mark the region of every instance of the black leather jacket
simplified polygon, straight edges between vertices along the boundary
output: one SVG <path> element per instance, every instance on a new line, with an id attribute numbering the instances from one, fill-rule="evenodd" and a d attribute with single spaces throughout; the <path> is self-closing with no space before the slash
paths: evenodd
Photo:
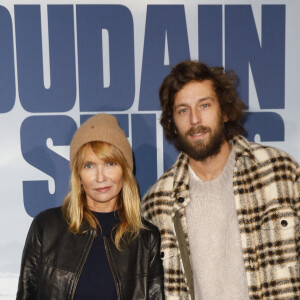
<path id="1" fill-rule="evenodd" d="M 89 229 L 86 233 L 77 235 L 70 232 L 67 224 L 62 215 L 61 208 L 53 208 L 40 213 L 33 221 L 28 234 L 23 253 L 17 296 L 17 300 L 22 299 L 62 300 L 73 299 L 79 277 L 93 241 L 93 230 Z M 141 230 L 139 236 L 128 244 L 121 244 L 122 252 L 116 248 L 111 237 L 104 238 L 105 247 L 117 289 L 118 300 L 139 300 L 146 299 L 155 300 L 164 299 L 163 292 L 163 273 L 160 255 L 160 237 L 158 229 L 153 225 L 145 221 L 145 226 L 149 229 Z"/>

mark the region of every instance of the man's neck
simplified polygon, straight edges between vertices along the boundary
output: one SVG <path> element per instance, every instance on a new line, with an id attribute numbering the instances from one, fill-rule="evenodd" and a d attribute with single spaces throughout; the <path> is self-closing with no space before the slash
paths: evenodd
<path id="1" fill-rule="evenodd" d="M 220 152 L 217 154 L 213 156 L 207 158 L 206 160 L 202 161 L 197 161 L 190 157 L 189 158 L 189 164 L 192 169 L 199 178 L 204 181 L 209 181 L 213 180 L 219 176 L 226 165 L 231 152 L 231 146 L 226 140 L 221 146 Z"/>

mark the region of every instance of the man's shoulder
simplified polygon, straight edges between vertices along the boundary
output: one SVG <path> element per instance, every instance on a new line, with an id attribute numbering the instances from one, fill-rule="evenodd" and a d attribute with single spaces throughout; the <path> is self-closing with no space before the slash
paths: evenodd
<path id="1" fill-rule="evenodd" d="M 175 163 L 156 181 L 149 189 L 146 193 L 143 198 L 143 201 L 151 201 L 151 199 L 154 199 L 158 197 L 158 198 L 162 196 L 166 196 L 173 192 L 174 186 L 174 181 L 176 176 L 178 176 L 179 172 L 184 164 L 186 164 L 186 157 L 187 156 L 182 153 L 180 153 Z"/>
<path id="2" fill-rule="evenodd" d="M 250 158 L 256 166 L 265 167 L 270 167 L 275 165 L 278 166 L 284 166 L 288 169 L 293 170 L 292 172 L 299 172 L 299 164 L 295 161 L 293 157 L 283 150 L 272 146 L 266 145 L 261 144 L 249 141 L 243 137 L 239 137 L 234 140 L 235 150 L 237 154 L 237 157 L 246 156 Z"/>
<path id="3" fill-rule="evenodd" d="M 258 144 L 259 143 L 251 143 L 251 144 L 255 158 L 261 162 L 268 161 L 274 162 L 277 161 L 284 161 L 297 164 L 298 165 L 291 155 L 286 152 L 285 151 L 278 148 L 266 145 Z"/>
<path id="4" fill-rule="evenodd" d="M 159 218 L 170 214 L 174 204 L 174 197 L 173 197 L 176 184 L 176 180 L 181 176 L 182 170 L 187 162 L 187 158 L 182 152 L 178 157 L 176 161 L 156 182 L 152 185 L 144 196 L 142 200 L 142 208 L 144 217 L 152 222 L 155 215 L 158 219 Z"/>
<path id="5" fill-rule="evenodd" d="M 174 175 L 176 168 L 175 164 L 167 170 L 149 189 L 143 198 L 143 202 L 148 202 L 158 197 L 158 198 L 162 196 L 170 194 L 173 191 Z"/>

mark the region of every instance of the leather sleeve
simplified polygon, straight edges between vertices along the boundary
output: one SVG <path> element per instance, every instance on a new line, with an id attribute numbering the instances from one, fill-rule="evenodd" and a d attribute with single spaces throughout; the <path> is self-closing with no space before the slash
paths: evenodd
<path id="1" fill-rule="evenodd" d="M 32 223 L 27 236 L 23 252 L 21 264 L 21 269 L 19 279 L 17 295 L 16 300 L 23 300 L 28 299 L 32 300 L 37 299 L 38 291 L 38 277 L 39 265 L 41 249 L 41 238 L 38 229 L 37 222 L 34 220 Z"/>
<path id="2" fill-rule="evenodd" d="M 164 298 L 164 290 L 163 281 L 164 283 L 163 275 L 163 271 L 162 262 L 160 256 L 160 234 L 157 228 L 156 227 L 153 231 L 151 243 L 151 257 L 149 275 L 149 299 L 154 300 L 163 300 Z"/>

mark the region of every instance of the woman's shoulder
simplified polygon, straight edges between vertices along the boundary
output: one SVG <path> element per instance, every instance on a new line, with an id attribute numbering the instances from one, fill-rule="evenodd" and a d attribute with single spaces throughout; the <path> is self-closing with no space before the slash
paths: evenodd
<path id="1" fill-rule="evenodd" d="M 62 212 L 61 206 L 53 208 L 52 208 L 45 210 L 41 212 L 34 218 L 33 223 L 39 225 L 57 225 L 61 223 L 66 223 L 63 217 Z"/>
<path id="2" fill-rule="evenodd" d="M 36 235 L 41 239 L 43 235 L 44 236 L 53 236 L 61 234 L 65 232 L 67 232 L 68 225 L 63 216 L 62 212 L 61 207 L 55 207 L 57 208 L 52 208 L 45 210 L 41 212 L 35 217 L 34 218 L 31 224 L 29 231 L 29 235 Z"/>

